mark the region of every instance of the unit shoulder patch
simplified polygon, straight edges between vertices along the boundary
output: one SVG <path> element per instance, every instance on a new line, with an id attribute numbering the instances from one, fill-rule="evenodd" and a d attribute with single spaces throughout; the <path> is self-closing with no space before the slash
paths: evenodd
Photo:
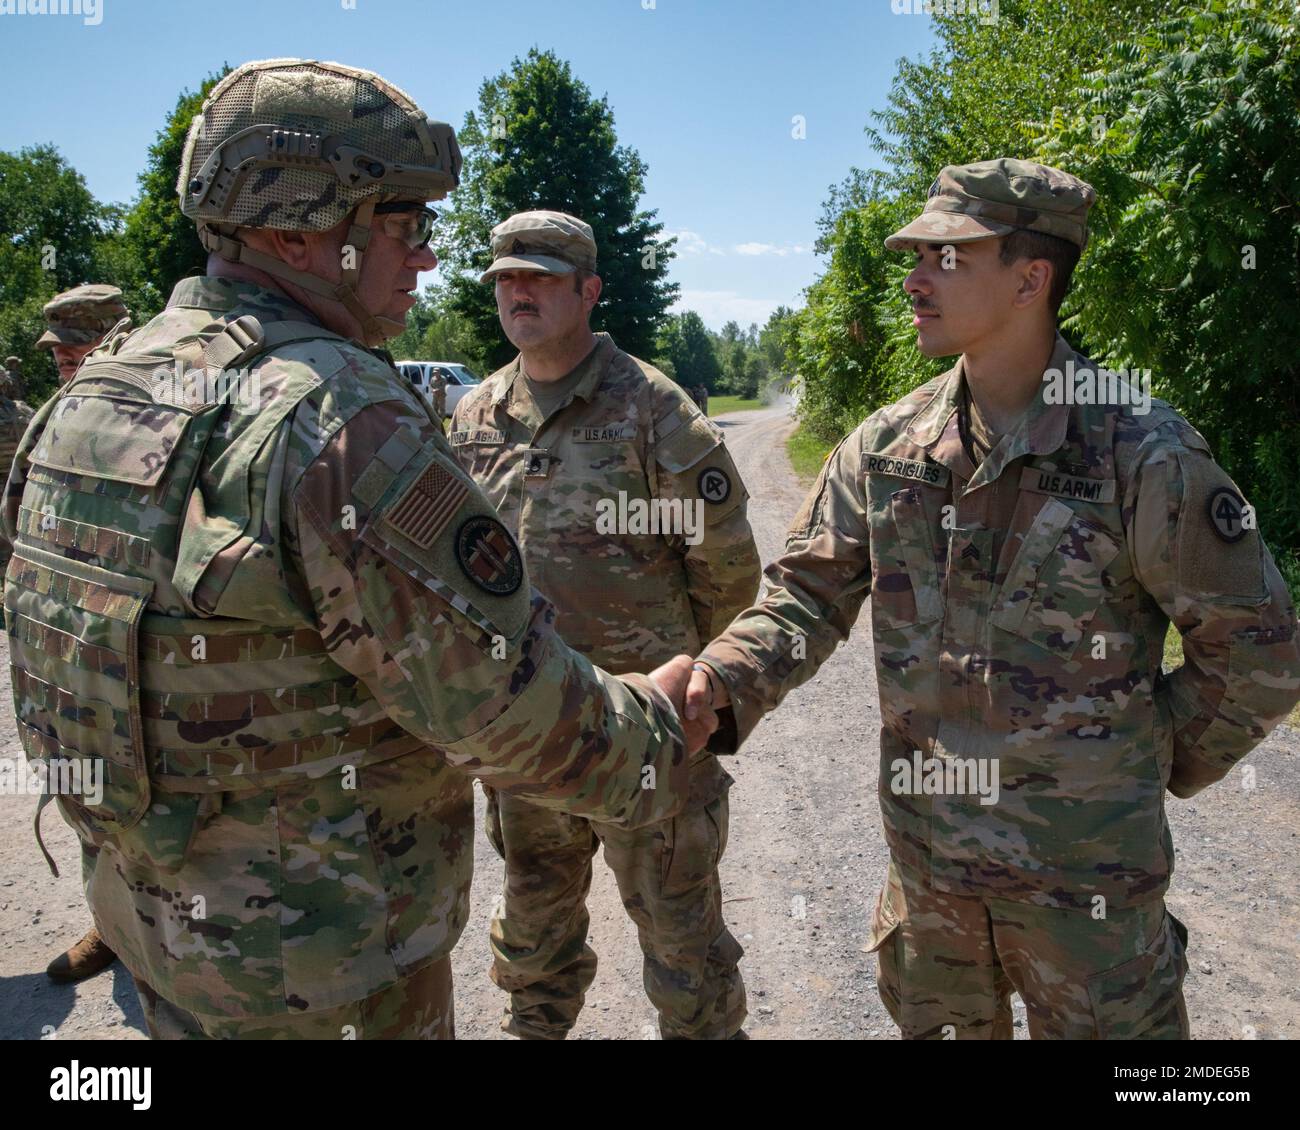
<path id="1" fill-rule="evenodd" d="M 1183 494 L 1178 535 L 1179 578 L 1184 587 L 1205 599 L 1226 603 L 1257 603 L 1268 596 L 1263 569 L 1263 551 L 1254 515 L 1227 475 L 1208 455 L 1196 451 L 1178 454 L 1183 481 Z"/>
<path id="2" fill-rule="evenodd" d="M 1219 487 L 1209 494 L 1206 507 L 1212 527 L 1217 535 L 1225 542 L 1234 543 L 1245 537 L 1249 528 L 1244 522 L 1246 505 L 1244 499 L 1233 489 L 1226 487 Z"/>
<path id="3" fill-rule="evenodd" d="M 520 587 L 524 573 L 522 557 L 517 545 L 505 527 L 496 518 L 481 515 L 468 518 L 460 527 L 456 536 L 455 550 L 458 563 L 467 577 L 480 588 L 495 595 L 506 596 L 515 593 Z"/>
<path id="4" fill-rule="evenodd" d="M 717 505 L 726 501 L 731 494 L 732 486 L 730 478 L 724 470 L 718 467 L 707 467 L 701 471 L 698 477 L 697 484 L 700 497 L 709 503 Z"/>

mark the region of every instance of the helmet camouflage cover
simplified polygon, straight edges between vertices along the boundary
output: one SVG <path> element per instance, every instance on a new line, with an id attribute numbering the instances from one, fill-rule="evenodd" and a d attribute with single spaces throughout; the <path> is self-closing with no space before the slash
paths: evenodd
<path id="1" fill-rule="evenodd" d="M 458 184 L 461 159 L 452 126 L 429 120 L 406 93 L 373 73 L 335 63 L 293 58 L 247 62 L 215 85 L 192 123 L 187 137 L 177 184 L 183 214 L 200 222 L 303 231 L 324 231 L 336 225 L 357 205 L 371 196 L 399 196 L 429 200 L 440 199 Z"/>
<path id="2" fill-rule="evenodd" d="M 204 248 L 232 262 L 242 262 L 322 296 L 340 301 L 359 323 L 361 339 L 371 346 L 402 332 L 405 323 L 366 310 L 357 292 L 376 204 L 395 197 L 425 201 L 441 199 L 458 184 L 461 158 L 452 126 L 428 119 L 407 94 L 372 72 L 333 63 L 298 59 L 277 59 L 245 63 L 215 85 L 188 129 L 177 185 L 183 213 L 196 221 Z M 339 281 L 318 277 L 253 248 L 237 235 L 240 227 L 325 232 L 353 215 L 346 241 L 356 252 Z"/>

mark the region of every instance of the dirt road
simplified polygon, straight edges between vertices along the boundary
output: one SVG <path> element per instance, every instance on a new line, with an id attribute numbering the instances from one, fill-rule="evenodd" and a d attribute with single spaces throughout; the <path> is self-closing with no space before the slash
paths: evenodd
<path id="1" fill-rule="evenodd" d="M 894 1038 L 898 1034 L 875 993 L 874 957 L 864 952 L 871 905 L 888 861 L 875 794 L 876 692 L 867 624 L 756 730 L 741 756 L 726 761 L 733 776 L 730 843 L 722 866 L 728 922 L 747 950 L 743 963 L 751 1017 L 747 1027 L 753 1038 Z M 1168 800 L 1178 858 L 1169 904 L 1191 931 L 1188 1003 L 1196 1038 L 1300 1038 L 1300 866 L 1300 734 L 1283 726 L 1249 757 L 1255 780 L 1249 789 L 1240 770 L 1192 801 Z M 73 1037 L 140 1038 L 142 1023 L 129 976 L 119 967 L 77 988 L 51 986 L 42 973 L 47 961 L 89 926 L 77 876 L 75 839 L 55 814 L 48 815 L 43 830 L 63 876 L 50 878 L 30 833 L 31 798 L 0 796 L 0 1038 Z M 598 858 L 590 901 L 592 944 L 600 956 L 599 972 L 574 1036 L 581 1038 L 644 1038 L 655 1033 L 653 1014 L 641 989 L 640 952 L 608 870 Z M 764 562 L 780 551 L 787 523 L 804 496 L 783 452 L 791 421 L 783 407 L 719 417 L 752 498 L 750 513 Z M 502 1038 L 496 1024 L 505 998 L 488 979 L 487 924 L 502 865 L 479 831 L 470 924 L 454 955 L 458 1033 L 463 1038 Z M 0 683 L 0 756 L 17 756 L 5 657 Z M 1018 1036 L 1026 1035 L 1017 1001 Z"/>

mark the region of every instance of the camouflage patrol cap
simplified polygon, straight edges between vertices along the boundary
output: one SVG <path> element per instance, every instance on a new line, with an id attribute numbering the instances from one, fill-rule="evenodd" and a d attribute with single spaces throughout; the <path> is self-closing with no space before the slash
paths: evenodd
<path id="1" fill-rule="evenodd" d="M 1096 197 L 1092 186 L 1068 173 L 1044 165 L 1006 157 L 967 165 L 944 167 L 930 187 L 922 215 L 884 241 L 889 250 L 905 250 L 919 243 L 963 243 L 1006 235 L 1017 229 L 1035 231 L 1065 239 L 1083 249 L 1088 240 L 1087 215 Z"/>
<path id="2" fill-rule="evenodd" d="M 407 94 L 372 72 L 330 62 L 285 58 L 245 63 L 225 77 L 209 93 L 187 134 L 177 185 L 183 213 L 197 222 L 300 231 L 328 231 L 368 197 L 393 196 L 424 200 L 440 199 L 458 184 L 461 157 L 452 126 L 428 119 Z"/>
<path id="3" fill-rule="evenodd" d="M 6 369 L 12 369 L 21 365 L 21 358 L 16 356 L 10 356 L 5 359 L 5 365 Z"/>
<path id="4" fill-rule="evenodd" d="M 486 282 L 502 271 L 538 271 L 551 274 L 568 274 L 578 269 L 592 271 L 596 270 L 597 250 L 592 228 L 583 221 L 567 213 L 545 210 L 536 210 L 516 214 L 496 226 L 491 232 L 493 263 L 482 275 L 479 281 Z"/>
<path id="5" fill-rule="evenodd" d="M 42 308 L 49 329 L 35 342 L 38 347 L 50 348 L 56 345 L 86 345 L 100 340 L 118 321 L 129 315 L 120 289 L 112 285 L 90 284 L 76 287 L 56 296 Z"/>

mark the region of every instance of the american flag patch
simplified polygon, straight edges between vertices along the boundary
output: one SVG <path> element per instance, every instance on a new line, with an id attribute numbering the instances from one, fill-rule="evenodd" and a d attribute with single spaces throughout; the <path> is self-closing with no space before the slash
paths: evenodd
<path id="1" fill-rule="evenodd" d="M 386 517 L 387 522 L 411 541 L 425 549 L 431 548 L 439 534 L 467 497 L 469 491 L 467 485 L 435 461 L 413 482 Z"/>

